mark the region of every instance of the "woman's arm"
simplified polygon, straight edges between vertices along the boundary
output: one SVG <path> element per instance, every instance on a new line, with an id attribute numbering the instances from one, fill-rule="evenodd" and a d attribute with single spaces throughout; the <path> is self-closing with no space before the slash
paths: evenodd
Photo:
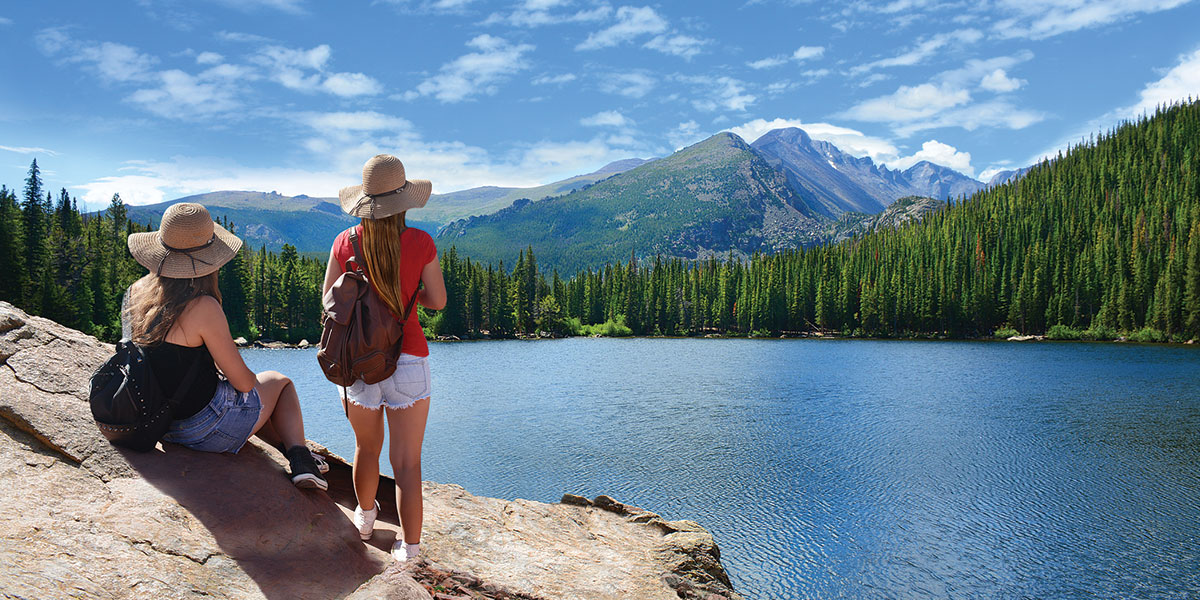
<path id="1" fill-rule="evenodd" d="M 241 357 L 231 335 L 226 317 L 220 304 L 216 299 L 209 296 L 203 296 L 194 300 L 189 308 L 189 329 L 199 332 L 203 342 L 212 356 L 216 365 L 238 392 L 250 392 L 258 383 L 255 373 L 248 368 Z"/>
<path id="2" fill-rule="evenodd" d="M 334 284 L 342 273 L 342 267 L 337 262 L 334 251 L 331 249 L 329 260 L 322 289 L 322 297 Z"/>
<path id="3" fill-rule="evenodd" d="M 441 310 L 446 306 L 447 296 L 444 280 L 439 261 L 435 258 L 425 265 L 422 270 L 421 281 L 425 287 L 418 292 L 418 302 L 427 308 L 434 310 Z"/>

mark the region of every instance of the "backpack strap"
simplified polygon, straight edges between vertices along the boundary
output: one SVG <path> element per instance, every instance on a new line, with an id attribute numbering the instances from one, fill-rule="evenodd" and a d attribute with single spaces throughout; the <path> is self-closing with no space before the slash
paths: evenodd
<path id="1" fill-rule="evenodd" d="M 352 255 L 350 259 L 346 261 L 344 267 L 346 271 L 351 271 L 350 264 L 352 261 L 355 266 L 355 270 L 360 273 L 364 273 L 364 264 L 360 258 L 363 254 L 359 241 L 359 237 L 355 228 L 351 228 L 349 237 L 352 245 Z"/>
<path id="2" fill-rule="evenodd" d="M 405 325 L 412 312 L 420 290 L 420 283 L 418 282 L 417 290 L 415 290 L 409 302 L 400 321 L 402 327 Z"/>

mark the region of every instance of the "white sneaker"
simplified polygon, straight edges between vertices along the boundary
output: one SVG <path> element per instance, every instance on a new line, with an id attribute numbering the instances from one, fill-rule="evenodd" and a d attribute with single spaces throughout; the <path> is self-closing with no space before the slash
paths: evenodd
<path id="1" fill-rule="evenodd" d="M 411 545 L 398 539 L 393 545 L 391 549 L 391 553 L 394 559 L 398 562 L 403 563 L 415 558 L 420 554 L 420 543 Z"/>
<path id="2" fill-rule="evenodd" d="M 374 508 L 368 511 L 364 511 L 361 506 L 357 506 L 354 513 L 354 523 L 363 541 L 369 540 L 372 536 L 373 532 L 374 524 L 378 514 L 379 505 L 376 500 Z"/>

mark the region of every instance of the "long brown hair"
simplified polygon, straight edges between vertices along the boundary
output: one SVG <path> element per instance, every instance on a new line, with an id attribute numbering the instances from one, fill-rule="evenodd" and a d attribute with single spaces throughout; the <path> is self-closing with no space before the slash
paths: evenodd
<path id="1" fill-rule="evenodd" d="M 405 212 L 380 219 L 362 219 L 363 233 L 362 242 L 366 272 L 370 281 L 384 302 L 395 315 L 402 317 L 407 303 L 403 298 L 400 282 L 401 248 L 401 233 L 406 229 Z"/>
<path id="2" fill-rule="evenodd" d="M 155 345 L 162 343 L 170 330 L 191 300 L 204 295 L 212 296 L 220 303 L 222 299 L 218 286 L 218 271 L 203 277 L 190 279 L 180 279 L 161 277 L 153 273 L 147 274 L 130 287 L 128 304 L 123 315 L 130 327 L 132 341 L 142 345 Z"/>

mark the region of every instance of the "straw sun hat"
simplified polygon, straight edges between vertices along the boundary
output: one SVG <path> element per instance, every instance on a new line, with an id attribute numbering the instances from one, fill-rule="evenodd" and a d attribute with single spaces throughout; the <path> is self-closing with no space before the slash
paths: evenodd
<path id="1" fill-rule="evenodd" d="M 397 157 L 387 154 L 381 154 L 373 157 L 366 162 L 363 169 L 363 184 L 342 188 L 339 192 L 340 205 L 344 212 L 352 216 L 370 219 L 381 219 L 414 208 L 420 208 L 425 205 L 432 191 L 432 183 L 427 180 L 406 180 L 404 165 Z"/>
<path id="2" fill-rule="evenodd" d="M 216 271 L 235 256 L 242 245 L 242 240 L 213 221 L 208 211 L 204 206 L 194 203 L 178 203 L 171 206 L 164 212 L 158 231 L 128 235 L 127 243 L 130 251 L 137 262 L 159 276 L 176 279 L 186 279 L 206 276 Z"/>

